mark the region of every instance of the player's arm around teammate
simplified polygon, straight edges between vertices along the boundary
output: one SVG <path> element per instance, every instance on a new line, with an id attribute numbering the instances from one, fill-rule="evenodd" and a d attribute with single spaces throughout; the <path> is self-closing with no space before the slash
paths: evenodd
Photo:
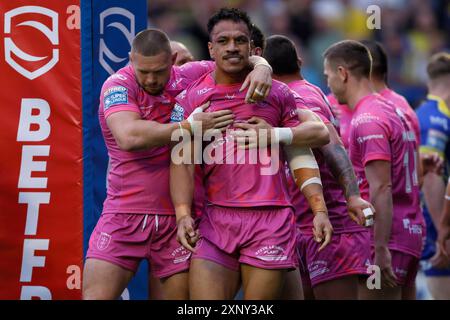
<path id="1" fill-rule="evenodd" d="M 203 107 L 200 107 L 199 111 L 190 118 L 179 123 L 162 124 L 158 122 L 145 120 L 140 117 L 140 115 L 134 112 L 124 111 L 118 112 L 113 114 L 107 119 L 107 123 L 113 134 L 120 148 L 126 151 L 138 151 L 147 149 L 153 147 L 168 145 L 170 143 L 173 132 L 181 127 L 191 132 L 193 131 L 193 122 L 201 124 L 203 130 L 214 129 L 225 127 L 231 123 L 233 118 L 231 111 L 227 110 L 205 113 L 201 112 Z"/>

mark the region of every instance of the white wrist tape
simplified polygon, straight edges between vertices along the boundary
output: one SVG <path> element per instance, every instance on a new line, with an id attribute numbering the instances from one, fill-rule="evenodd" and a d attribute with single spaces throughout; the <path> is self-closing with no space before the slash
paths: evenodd
<path id="1" fill-rule="evenodd" d="M 365 222 L 365 226 L 367 227 L 372 226 L 374 222 L 373 219 L 374 215 L 373 214 L 373 210 L 372 212 L 371 208 L 366 208 L 362 210 L 362 211 L 366 219 Z"/>
<path id="2" fill-rule="evenodd" d="M 293 137 L 293 133 L 291 129 L 289 128 L 280 127 L 276 127 L 274 128 L 275 142 L 278 143 L 282 143 L 286 145 L 288 145 L 292 143 Z"/>
<path id="3" fill-rule="evenodd" d="M 189 116 L 187 119 L 191 127 L 191 132 L 193 133 L 195 130 L 200 129 L 201 129 L 201 121 L 198 121 L 194 120 L 194 116 L 195 114 L 203 112 L 203 111 L 202 107 L 197 107 Z"/>
<path id="4" fill-rule="evenodd" d="M 449 195 L 445 195 L 445 200 L 450 201 L 450 196 Z"/>
<path id="5" fill-rule="evenodd" d="M 303 188 L 311 184 L 318 184 L 322 186 L 321 179 L 318 177 L 315 177 L 311 178 L 307 180 L 300 186 L 300 190 L 303 191 Z"/>
<path id="6" fill-rule="evenodd" d="M 292 171 L 302 168 L 319 169 L 317 162 L 310 148 L 288 146 L 285 149 L 289 165 Z"/>

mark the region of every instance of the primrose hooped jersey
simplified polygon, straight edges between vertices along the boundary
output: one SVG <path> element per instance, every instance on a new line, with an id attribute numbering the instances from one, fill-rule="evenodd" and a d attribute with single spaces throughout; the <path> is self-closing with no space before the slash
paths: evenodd
<path id="1" fill-rule="evenodd" d="M 450 109 L 442 98 L 432 95 L 428 95 L 427 99 L 422 103 L 416 111 L 420 123 L 421 137 L 420 153 L 425 153 L 436 152 L 445 162 L 447 169 L 447 175 L 450 164 Z"/>
<path id="2" fill-rule="evenodd" d="M 445 102 L 440 97 L 432 95 L 428 95 L 426 100 L 417 108 L 416 112 L 420 122 L 421 138 L 420 153 L 437 153 L 444 161 L 445 170 L 444 174 L 444 178 L 449 175 L 450 169 L 450 109 Z M 435 243 L 437 238 L 437 231 L 428 209 L 425 204 L 423 210 L 427 228 L 427 237 L 422 258 L 427 259 L 432 257 L 436 251 Z"/>

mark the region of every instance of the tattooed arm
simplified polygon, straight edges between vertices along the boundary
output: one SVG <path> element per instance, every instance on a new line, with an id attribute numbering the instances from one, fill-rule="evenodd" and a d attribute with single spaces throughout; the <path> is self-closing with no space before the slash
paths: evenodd
<path id="1" fill-rule="evenodd" d="M 372 212 L 375 212 L 373 206 L 368 202 L 361 198 L 359 189 L 353 167 L 341 140 L 333 125 L 330 122 L 327 126 L 330 137 L 330 143 L 320 148 L 320 150 L 323 154 L 327 163 L 331 170 L 335 178 L 339 183 L 343 190 L 347 201 L 347 205 L 351 218 L 359 224 L 364 226 L 365 220 L 363 210 L 368 207 L 372 209 Z"/>

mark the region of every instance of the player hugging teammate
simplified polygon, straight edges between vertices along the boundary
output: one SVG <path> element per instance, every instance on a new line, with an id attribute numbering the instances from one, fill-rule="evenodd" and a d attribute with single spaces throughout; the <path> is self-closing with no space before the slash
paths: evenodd
<path id="1" fill-rule="evenodd" d="M 334 44 L 324 52 L 324 72 L 335 102 L 332 106 L 325 94 L 316 86 L 304 79 L 301 73 L 302 61 L 292 41 L 283 35 L 274 35 L 267 39 L 242 10 L 224 8 L 215 13 L 208 22 L 210 61 L 191 62 L 192 56 L 182 44 L 171 42 L 161 30 L 151 29 L 139 33 L 133 41 L 129 64 L 107 80 L 102 88 L 99 117 L 110 158 L 108 191 L 102 215 L 91 237 L 84 274 L 83 295 L 84 299 L 116 299 L 132 277 L 142 259 L 150 260 L 150 297 L 158 299 L 233 299 L 241 288 L 245 299 L 414 299 L 416 278 L 425 230 L 420 204 L 419 185 L 424 171 L 436 170 L 436 164 L 429 159 L 425 168 L 418 157 L 419 133 L 417 117 L 387 85 L 376 81 L 383 78 L 387 70 L 371 74 L 380 59 L 387 65 L 382 49 L 371 44 L 348 40 Z M 379 266 L 382 287 L 371 290 L 367 285 L 368 271 Z M 345 140 L 341 139 L 343 123 L 339 126 L 334 111 L 339 105 L 346 107 Z"/>

